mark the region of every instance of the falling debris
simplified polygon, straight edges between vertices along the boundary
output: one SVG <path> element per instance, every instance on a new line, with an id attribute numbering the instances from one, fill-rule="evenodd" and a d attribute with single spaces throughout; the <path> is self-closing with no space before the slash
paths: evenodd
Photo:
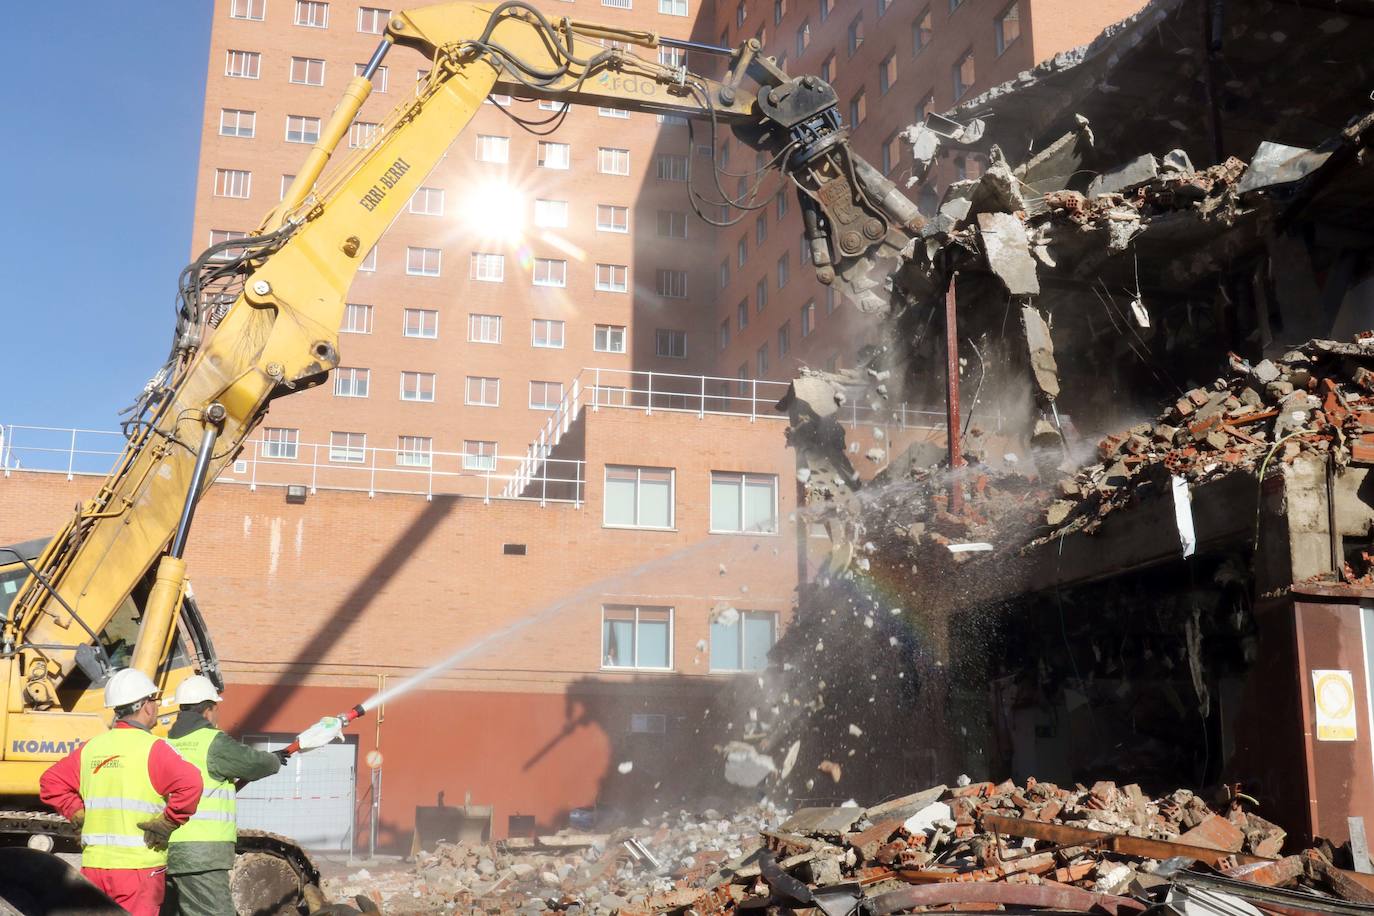
<path id="1" fill-rule="evenodd" d="M 629 774 L 633 770 L 634 766 L 633 761 L 624 761 L 619 763 L 617 767 L 618 772 L 623 775 Z"/>

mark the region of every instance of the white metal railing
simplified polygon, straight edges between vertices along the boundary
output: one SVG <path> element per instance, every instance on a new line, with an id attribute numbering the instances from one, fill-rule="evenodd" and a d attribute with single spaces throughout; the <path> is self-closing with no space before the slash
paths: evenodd
<path id="1" fill-rule="evenodd" d="M 788 416 L 775 408 L 790 386 L 790 382 L 584 367 L 566 388 L 564 397 L 540 429 L 507 489 L 506 496 L 520 495 L 537 480 L 541 470 L 585 407 L 595 412 L 605 408 L 633 409 L 648 414 L 667 412 L 748 417 L 751 422 L 761 419 L 786 420 Z M 946 421 L 944 411 L 919 410 L 903 404 L 875 409 L 867 404 L 858 388 L 846 400 L 839 413 L 839 421 L 846 426 L 871 425 L 902 429 L 944 430 Z"/>
<path id="2" fill-rule="evenodd" d="M 217 482 L 244 485 L 250 488 L 303 485 L 312 493 L 322 490 L 424 495 L 460 495 L 493 499 L 521 499 L 541 503 L 582 503 L 585 498 L 585 463 L 580 459 L 555 459 L 544 463 L 538 476 L 520 472 L 521 489 L 513 491 L 511 485 L 525 462 L 525 456 L 497 455 L 478 456 L 457 452 L 424 452 L 370 447 L 343 447 L 322 443 L 301 443 L 289 446 L 256 438 L 249 440 L 238 457 L 222 471 Z M 122 452 L 125 440 L 119 432 L 0 424 L 0 468 L 6 478 L 15 470 L 65 474 L 69 480 L 78 475 L 106 475 Z"/>

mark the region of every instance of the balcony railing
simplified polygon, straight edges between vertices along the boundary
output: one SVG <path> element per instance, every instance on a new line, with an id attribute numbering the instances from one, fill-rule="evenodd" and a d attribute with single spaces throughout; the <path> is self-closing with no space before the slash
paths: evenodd
<path id="1" fill-rule="evenodd" d="M 216 483 L 245 485 L 250 488 L 304 485 L 311 494 L 319 490 L 366 492 L 370 497 L 378 494 L 455 495 L 492 499 L 518 499 L 579 505 L 585 500 L 585 462 L 574 459 L 548 461 L 539 476 L 524 475 L 520 493 L 508 492 L 525 460 L 524 456 L 470 454 L 459 452 L 418 451 L 311 443 L 270 442 L 257 438 L 248 441 L 238 458 L 225 468 Z M 65 475 L 68 480 L 79 475 L 103 476 L 109 472 L 124 447 L 124 439 L 118 432 L 16 425 L 0 425 L 0 468 L 6 478 L 15 470 Z"/>

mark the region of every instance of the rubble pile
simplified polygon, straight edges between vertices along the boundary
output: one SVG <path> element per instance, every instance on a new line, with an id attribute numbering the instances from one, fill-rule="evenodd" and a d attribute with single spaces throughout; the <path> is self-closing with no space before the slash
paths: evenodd
<path id="1" fill-rule="evenodd" d="M 1131 504 L 1148 492 L 1159 492 L 1172 477 L 1182 477 L 1194 485 L 1241 470 L 1260 476 L 1305 454 L 1334 461 L 1337 466 L 1374 460 L 1374 333 L 1365 333 L 1351 343 L 1315 339 L 1275 360 L 1265 359 L 1253 365 L 1232 354 L 1229 374 L 1206 386 L 1188 391 L 1151 423 L 1142 423 L 1102 439 L 1097 449 L 1100 462 L 1081 469 L 1072 479 L 1060 482 L 1060 497 L 1047 510 L 1046 518 L 1055 538 L 1072 531 L 1092 532 L 1109 513 Z"/>
<path id="2" fill-rule="evenodd" d="M 603 835 L 561 835 L 485 846 L 443 843 L 433 852 L 421 854 L 410 871 L 378 879 L 358 872 L 337 893 L 353 893 L 370 882 L 387 912 L 563 912 L 578 914 L 724 913 L 765 907 L 818 908 L 828 916 L 878 916 L 958 905 L 962 908 L 1031 907 L 1067 912 L 1141 913 L 1154 903 L 1200 894 L 1228 896 L 1289 914 L 1343 912 L 1339 902 L 1374 903 L 1374 890 L 1332 863 L 1332 851 L 1314 849 L 1279 859 L 1285 833 L 1244 808 L 1238 793 L 1219 812 L 1186 788 L 1152 799 L 1137 786 L 1106 782 L 1064 788 L 1046 782 L 971 782 L 963 776 L 955 787 L 941 785 L 865 808 L 858 805 L 801 808 L 785 818 L 766 804 L 728 817 L 709 811 L 699 818 L 680 813 L 653 824 Z"/>

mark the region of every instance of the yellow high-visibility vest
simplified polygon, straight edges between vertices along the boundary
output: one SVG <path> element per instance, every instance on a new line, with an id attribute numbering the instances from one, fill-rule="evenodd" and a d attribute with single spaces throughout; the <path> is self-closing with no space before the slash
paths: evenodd
<path id="1" fill-rule="evenodd" d="M 236 793 L 233 781 L 215 779 L 208 769 L 208 754 L 211 744 L 220 733 L 218 729 L 205 727 L 181 737 L 169 739 L 169 743 L 183 757 L 200 769 L 203 781 L 203 789 L 198 809 L 187 822 L 171 834 L 169 843 L 194 842 L 236 842 Z"/>
<path id="2" fill-rule="evenodd" d="M 158 737 L 138 728 L 115 728 L 93 738 L 82 747 L 80 758 L 80 792 L 85 808 L 85 817 L 81 833 L 83 867 L 111 869 L 154 868 L 167 865 L 167 852 L 148 848 L 138 823 L 159 816 L 167 808 L 164 799 L 152 786 L 148 771 L 150 752 Z"/>

